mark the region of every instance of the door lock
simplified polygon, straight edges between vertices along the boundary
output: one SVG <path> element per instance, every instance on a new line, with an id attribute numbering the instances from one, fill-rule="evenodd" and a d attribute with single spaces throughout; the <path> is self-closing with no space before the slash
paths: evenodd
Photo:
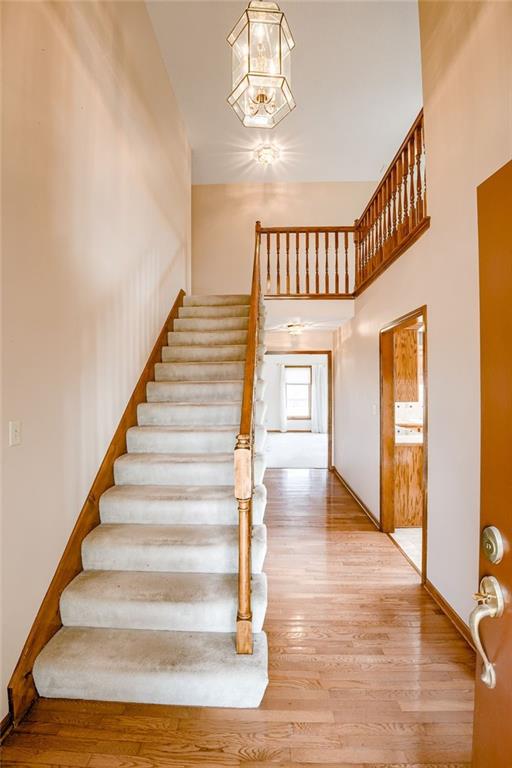
<path id="1" fill-rule="evenodd" d="M 494 688 L 496 684 L 496 675 L 494 666 L 489 660 L 484 648 L 480 637 L 479 626 L 481 621 L 485 618 L 496 618 L 502 616 L 504 609 L 504 597 L 502 589 L 496 578 L 492 576 L 484 576 L 480 583 L 479 592 L 474 595 L 477 604 L 470 615 L 469 622 L 472 637 L 476 648 L 482 659 L 483 667 L 481 674 L 481 680 L 488 688 Z"/>
<path id="2" fill-rule="evenodd" d="M 486 526 L 481 533 L 481 545 L 483 553 L 490 562 L 494 564 L 500 563 L 503 557 L 504 551 L 504 544 L 503 537 L 499 529 L 494 526 Z"/>

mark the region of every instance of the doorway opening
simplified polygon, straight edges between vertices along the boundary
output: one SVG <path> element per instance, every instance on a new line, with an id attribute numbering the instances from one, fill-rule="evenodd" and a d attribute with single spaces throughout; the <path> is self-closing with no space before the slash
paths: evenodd
<path id="1" fill-rule="evenodd" d="M 427 321 L 427 312 L 425 305 L 383 328 L 380 334 L 381 420 L 381 529 L 389 534 L 395 543 L 422 577 L 422 581 L 426 581 L 427 463 L 427 369 L 426 365 Z"/>
<path id="2" fill-rule="evenodd" d="M 305 468 L 326 469 L 331 467 L 332 398 L 331 391 L 332 364 L 330 351 L 303 351 L 267 352 L 265 356 L 265 372 L 264 377 L 266 385 L 265 399 L 267 406 L 266 424 L 267 430 L 266 459 L 268 468 Z"/>

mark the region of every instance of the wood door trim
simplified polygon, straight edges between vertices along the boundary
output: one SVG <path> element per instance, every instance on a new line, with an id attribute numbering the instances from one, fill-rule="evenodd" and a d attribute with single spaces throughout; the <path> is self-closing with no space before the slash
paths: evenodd
<path id="1" fill-rule="evenodd" d="M 333 449 L 333 377 L 332 350 L 302 350 L 298 351 L 292 350 L 285 350 L 281 351 L 275 350 L 265 351 L 265 356 L 270 355 L 322 355 L 327 356 L 328 368 L 327 376 L 328 384 L 328 453 L 327 463 L 329 471 L 333 469 L 332 461 Z"/>
<path id="2" fill-rule="evenodd" d="M 145 401 L 146 383 L 154 378 L 154 365 L 161 360 L 161 348 L 167 344 L 167 334 L 172 328 L 180 307 L 183 303 L 184 291 L 180 290 L 124 411 L 116 430 L 71 533 L 60 561 L 37 614 L 8 685 L 9 709 L 13 724 L 17 725 L 30 706 L 38 697 L 32 674 L 33 665 L 38 654 L 51 638 L 62 626 L 59 607 L 60 597 L 64 589 L 82 569 L 81 544 L 86 535 L 100 523 L 99 510 L 99 501 L 101 494 L 114 484 L 113 467 L 115 460 L 126 452 L 126 433 L 128 428 L 137 424 L 137 405 Z"/>
<path id="3" fill-rule="evenodd" d="M 339 472 L 334 465 L 331 470 L 338 480 L 344 486 L 347 491 L 353 498 L 362 510 L 367 516 L 373 524 L 377 530 L 381 530 L 379 522 L 377 519 L 345 479 Z"/>
<path id="4" fill-rule="evenodd" d="M 423 446 L 423 485 L 424 491 L 422 517 L 422 569 L 421 578 L 424 585 L 427 580 L 428 492 L 428 367 L 427 363 L 428 327 L 428 314 L 426 304 L 401 316 L 381 329 L 379 335 L 380 384 L 380 526 L 382 531 L 388 533 L 394 529 L 394 394 L 393 365 L 394 361 L 393 338 L 396 331 L 406 328 L 417 317 L 422 316 L 425 330 L 423 341 L 423 375 L 424 397 Z"/>
<path id="5" fill-rule="evenodd" d="M 476 652 L 472 639 L 469 627 L 459 615 L 445 599 L 433 584 L 427 579 L 426 579 L 423 586 L 428 593 L 435 601 L 465 640 L 472 650 Z"/>

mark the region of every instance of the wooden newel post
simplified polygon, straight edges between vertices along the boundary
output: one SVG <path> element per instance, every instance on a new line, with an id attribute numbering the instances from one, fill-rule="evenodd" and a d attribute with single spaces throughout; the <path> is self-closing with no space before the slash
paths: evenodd
<path id="1" fill-rule="evenodd" d="M 236 649 L 238 654 L 253 654 L 251 596 L 251 535 L 252 531 L 251 510 L 252 482 L 252 460 L 251 441 L 249 435 L 238 435 L 234 455 L 235 485 L 235 496 L 237 500 L 239 517 L 239 566 L 238 589 L 238 603 L 236 637 Z"/>

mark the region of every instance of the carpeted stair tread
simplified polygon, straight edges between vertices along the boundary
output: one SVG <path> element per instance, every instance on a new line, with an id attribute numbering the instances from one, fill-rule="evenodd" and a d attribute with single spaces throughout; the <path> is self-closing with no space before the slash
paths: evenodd
<path id="1" fill-rule="evenodd" d="M 173 331 L 200 331 L 204 332 L 215 331 L 247 331 L 249 322 L 248 317 L 227 317 L 207 318 L 203 317 L 199 318 L 184 318 L 180 317 L 174 320 Z"/>
<path id="2" fill-rule="evenodd" d="M 98 571 L 88 570 L 80 573 L 63 592 L 60 602 L 61 619 L 64 626 L 77 626 L 186 631 L 231 632 L 236 624 L 238 584 L 237 574 L 212 573 L 180 573 L 129 571 Z M 253 574 L 251 587 L 254 631 L 261 632 L 267 600 L 266 575 L 262 574 Z"/>
<path id="3" fill-rule="evenodd" d="M 157 484 L 168 485 L 191 483 L 198 485 L 228 485 L 234 483 L 234 463 L 232 450 L 228 453 L 129 453 L 121 456 L 114 462 L 114 478 L 116 485 L 132 484 L 149 485 Z M 254 457 L 254 478 L 257 485 L 262 481 L 265 465 L 265 455 L 256 453 Z"/>
<path id="4" fill-rule="evenodd" d="M 179 309 L 179 318 L 204 318 L 208 319 L 213 318 L 244 317 L 248 317 L 250 308 L 248 304 L 236 305 L 223 305 L 189 306 L 185 305 Z"/>
<path id="5" fill-rule="evenodd" d="M 125 485 L 112 487 L 100 497 L 100 518 L 103 523 L 160 524 L 209 524 L 238 525 L 238 511 L 233 486 L 197 486 Z M 266 503 L 266 490 L 263 484 L 255 487 L 252 506 L 253 524 L 259 524 L 263 522 Z"/>
<path id="6" fill-rule="evenodd" d="M 82 543 L 82 562 L 85 570 L 115 570 L 238 573 L 238 525 L 157 525 L 101 524 L 92 530 Z M 266 551 L 266 529 L 264 525 L 254 525 L 252 539 L 252 573 L 261 573 Z"/>
<path id="7" fill-rule="evenodd" d="M 234 448 L 240 425 L 227 425 L 222 427 L 214 426 L 151 426 L 131 427 L 127 432 L 126 436 L 128 453 L 208 453 L 212 452 L 223 453 L 231 452 Z M 263 452 L 266 438 L 266 429 L 262 427 L 255 427 L 255 447 L 257 452 Z"/>
<path id="8" fill-rule="evenodd" d="M 249 305 L 251 300 L 251 296 L 246 294 L 240 295 L 232 294 L 234 295 L 189 295 L 184 297 L 183 302 L 183 306 L 187 307 L 192 306 L 199 306 L 203 307 L 212 306 L 218 306 Z"/>
<path id="9" fill-rule="evenodd" d="M 168 332 L 168 346 L 204 346 L 247 345 L 247 336 L 248 334 L 246 330 L 206 331 L 202 330 L 190 331 L 181 331 L 177 330 Z"/>
<path id="10" fill-rule="evenodd" d="M 39 655 L 34 665 L 33 675 L 39 695 L 44 697 L 200 706 L 233 707 L 258 707 L 268 682 L 267 642 L 263 632 L 254 635 L 254 653 L 250 655 L 237 655 L 234 647 L 234 635 L 230 633 L 196 632 L 181 632 L 63 627 L 54 636 Z"/>
<path id="11" fill-rule="evenodd" d="M 195 361 L 200 362 L 229 361 L 245 361 L 246 353 L 246 344 L 206 345 L 203 339 L 203 344 L 189 345 L 178 346 L 180 345 L 164 346 L 162 349 L 162 362 L 191 362 Z"/>
<path id="12" fill-rule="evenodd" d="M 244 360 L 237 361 L 215 362 L 202 361 L 198 362 L 190 361 L 192 362 L 157 363 L 155 366 L 155 381 L 162 381 L 230 381 L 242 379 L 243 381 L 245 364 Z"/>
<path id="13" fill-rule="evenodd" d="M 146 394 L 147 402 L 209 402 L 238 401 L 242 399 L 243 379 L 239 380 L 229 380 L 217 382 L 192 381 L 178 382 L 173 381 L 149 382 L 146 387 Z"/>

